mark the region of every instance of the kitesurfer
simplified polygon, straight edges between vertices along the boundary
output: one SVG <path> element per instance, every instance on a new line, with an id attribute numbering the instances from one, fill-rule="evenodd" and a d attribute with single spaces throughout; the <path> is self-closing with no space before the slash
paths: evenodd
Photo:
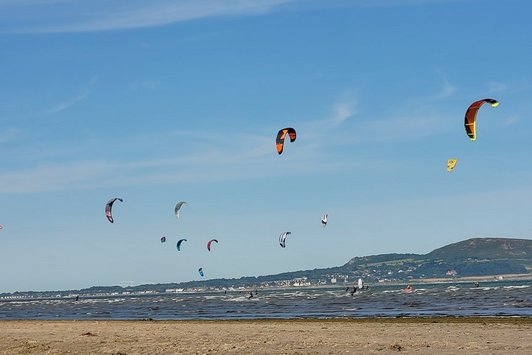
<path id="1" fill-rule="evenodd" d="M 357 291 L 358 287 L 356 285 L 355 287 L 354 285 L 353 290 L 351 293 L 352 297 Z"/>

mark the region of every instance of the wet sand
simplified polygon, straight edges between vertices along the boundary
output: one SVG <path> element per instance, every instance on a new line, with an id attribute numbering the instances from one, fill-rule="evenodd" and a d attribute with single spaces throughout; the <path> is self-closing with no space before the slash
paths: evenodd
<path id="1" fill-rule="evenodd" d="M 402 318 L 398 319 L 335 320 L 271 320 L 207 321 L 57 321 L 0 321 L 0 354 L 173 354 L 177 353 L 190 354 L 334 354 L 355 353 L 449 354 L 532 354 L 532 318 Z"/>

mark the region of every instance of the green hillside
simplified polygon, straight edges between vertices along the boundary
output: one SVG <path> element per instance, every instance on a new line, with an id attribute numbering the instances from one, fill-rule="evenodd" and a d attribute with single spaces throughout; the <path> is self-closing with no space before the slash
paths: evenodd
<path id="1" fill-rule="evenodd" d="M 359 277 L 369 282 L 380 282 L 393 281 L 397 282 L 410 281 L 422 278 L 450 278 L 468 276 L 476 276 L 518 274 L 525 274 L 532 271 L 532 240 L 501 238 L 475 238 L 441 247 L 427 254 L 399 254 L 395 253 L 358 257 L 353 258 L 343 265 L 335 267 L 297 271 L 265 276 L 249 277 L 243 277 L 239 279 L 195 281 L 179 284 L 183 287 L 250 286 L 284 286 L 292 284 L 302 279 L 311 284 L 351 283 Z"/>
<path id="2" fill-rule="evenodd" d="M 451 260 L 467 258 L 498 260 L 513 260 L 530 261 L 532 258 L 532 241 L 524 239 L 490 238 L 473 238 L 439 248 L 427 254 L 425 257 L 436 259 Z"/>
<path id="3" fill-rule="evenodd" d="M 510 274 L 519 274 L 528 273 L 532 268 L 532 241 L 523 239 L 497 238 L 473 238 L 439 248 L 425 255 L 411 254 L 388 254 L 354 258 L 341 267 L 345 274 L 362 275 L 371 280 L 403 280 L 423 278 L 432 278 Z"/>
<path id="4" fill-rule="evenodd" d="M 236 279 L 218 279 L 129 287 L 126 291 L 139 291 L 143 290 L 162 291 L 173 288 L 180 288 L 189 289 L 199 287 L 203 288 L 238 287 L 281 287 L 297 285 L 312 285 L 351 284 L 358 278 L 362 278 L 367 282 L 411 282 L 421 278 L 450 278 L 469 276 L 491 276 L 513 274 L 529 274 L 532 278 L 532 240 L 503 238 L 473 238 L 436 249 L 428 254 L 383 254 L 353 258 L 343 265 L 334 267 L 309 270 L 303 270 L 272 275 L 260 276 L 247 276 Z M 97 290 L 119 292 L 116 288 L 101 288 L 95 287 L 84 291 L 93 293 Z"/>
<path id="5" fill-rule="evenodd" d="M 404 282 L 422 278 L 447 278 L 451 279 L 455 277 L 518 274 L 525 274 L 532 271 L 532 240 L 503 238 L 475 238 L 441 247 L 427 254 L 385 254 L 357 257 L 353 258 L 343 265 L 327 268 L 308 270 L 303 270 L 272 275 L 252 277 L 242 277 L 238 279 L 221 279 L 185 282 L 177 286 L 186 288 L 197 287 L 231 287 L 286 286 L 291 285 L 302 280 L 313 285 L 319 285 L 352 283 L 359 277 L 369 282 L 384 282 L 389 281 Z"/>

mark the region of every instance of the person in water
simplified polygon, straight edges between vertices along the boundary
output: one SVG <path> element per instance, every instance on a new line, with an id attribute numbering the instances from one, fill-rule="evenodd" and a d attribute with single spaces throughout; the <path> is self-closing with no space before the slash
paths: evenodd
<path id="1" fill-rule="evenodd" d="M 411 284 L 408 284 L 406 288 L 403 290 L 408 293 L 413 292 L 413 288 Z"/>
<path id="2" fill-rule="evenodd" d="M 355 286 L 354 285 L 353 290 L 351 293 L 352 296 L 355 294 L 358 288 L 359 287 Z"/>
<path id="3" fill-rule="evenodd" d="M 249 293 L 248 299 L 254 298 L 253 297 L 253 293 L 251 290 Z"/>

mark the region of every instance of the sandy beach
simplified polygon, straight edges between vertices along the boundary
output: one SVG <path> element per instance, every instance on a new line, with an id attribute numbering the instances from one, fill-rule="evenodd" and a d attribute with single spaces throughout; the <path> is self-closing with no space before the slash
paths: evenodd
<path id="1" fill-rule="evenodd" d="M 212 321 L 0 321 L 0 354 L 169 354 L 173 353 L 194 354 L 252 353 L 257 354 L 295 354 L 398 353 L 411 354 L 415 353 L 432 354 L 532 354 L 532 318 L 483 318 L 443 319 L 439 318 L 423 319 L 405 319 L 325 320 L 266 320 Z"/>

